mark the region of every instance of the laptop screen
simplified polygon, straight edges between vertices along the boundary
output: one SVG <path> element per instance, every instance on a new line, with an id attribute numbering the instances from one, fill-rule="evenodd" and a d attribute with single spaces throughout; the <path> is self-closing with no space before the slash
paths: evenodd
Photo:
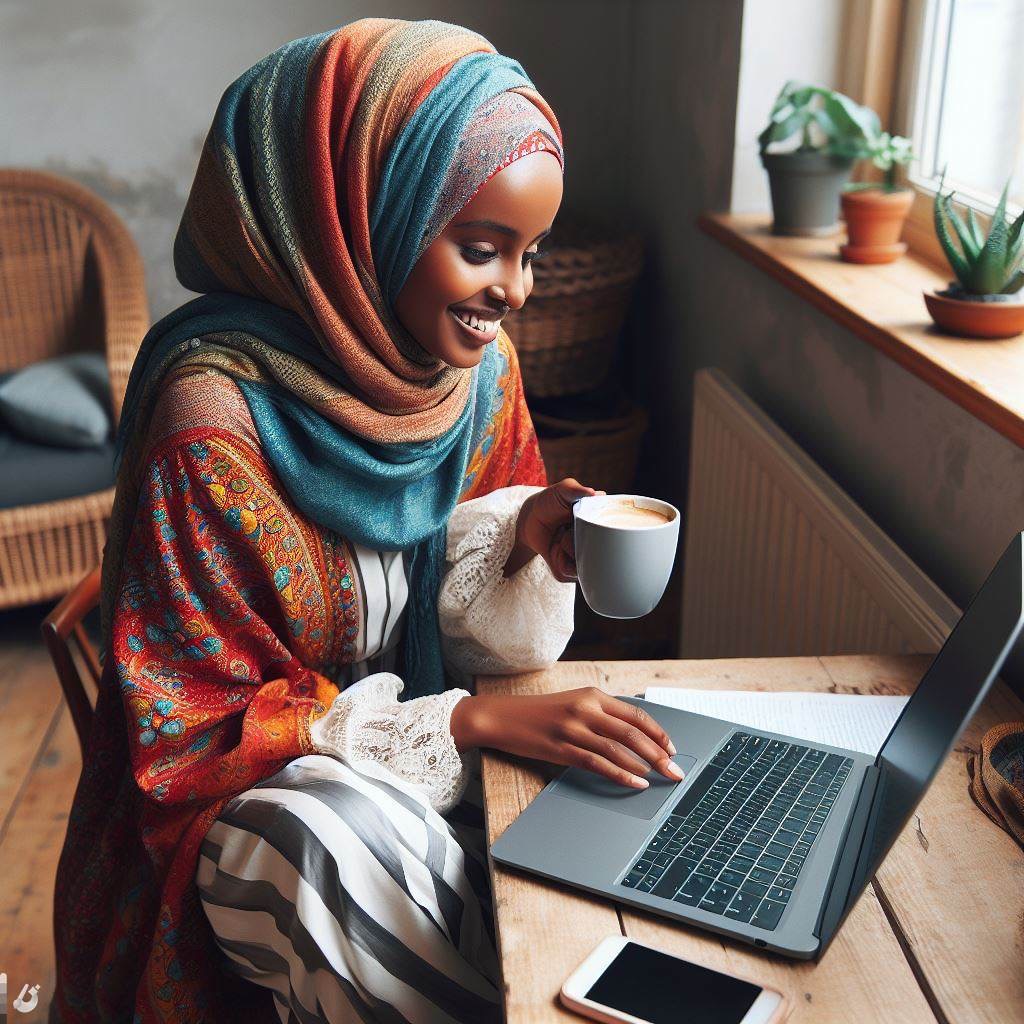
<path id="1" fill-rule="evenodd" d="M 987 690 L 1020 634 L 1024 609 L 1022 596 L 1024 548 L 1021 535 L 1016 536 L 979 590 L 917 686 L 875 760 L 880 773 L 864 843 L 850 890 L 848 905 L 857 898 L 897 838 L 964 727 L 980 705 Z"/>

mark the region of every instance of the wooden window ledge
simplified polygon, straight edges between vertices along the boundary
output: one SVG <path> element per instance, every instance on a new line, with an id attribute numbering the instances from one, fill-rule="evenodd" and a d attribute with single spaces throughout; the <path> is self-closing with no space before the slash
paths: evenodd
<path id="1" fill-rule="evenodd" d="M 910 254 L 887 265 L 855 265 L 841 261 L 837 252 L 842 235 L 825 238 L 791 238 L 771 235 L 769 219 L 764 216 L 708 213 L 699 217 L 699 225 L 705 232 L 769 274 L 1017 445 L 1024 447 L 1024 337 L 997 341 L 962 339 L 943 334 L 932 324 L 923 301 L 923 292 L 946 286 L 952 275 L 947 268 L 939 268 Z"/>

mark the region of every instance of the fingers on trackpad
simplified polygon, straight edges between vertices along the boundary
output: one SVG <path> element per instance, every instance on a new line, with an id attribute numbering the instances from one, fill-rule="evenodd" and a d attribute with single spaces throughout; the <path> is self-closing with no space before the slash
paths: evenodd
<path id="1" fill-rule="evenodd" d="M 671 794 L 681 791 L 689 780 L 688 773 L 697 761 L 693 756 L 678 754 L 671 759 L 688 776 L 681 782 L 674 782 L 652 769 L 645 777 L 649 783 L 648 789 L 640 790 L 630 788 L 583 769 L 574 767 L 567 769 L 558 780 L 552 791 L 563 797 L 579 800 L 635 817 L 645 819 L 653 818 Z"/>

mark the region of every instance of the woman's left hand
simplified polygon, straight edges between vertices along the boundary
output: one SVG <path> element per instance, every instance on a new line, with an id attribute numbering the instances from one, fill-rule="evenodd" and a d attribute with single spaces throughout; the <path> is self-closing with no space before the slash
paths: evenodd
<path id="1" fill-rule="evenodd" d="M 606 493 L 580 483 L 575 478 L 566 478 L 529 496 L 521 506 L 517 524 L 516 545 L 506 566 L 506 575 L 510 575 L 534 553 L 542 555 L 558 582 L 574 582 L 577 577 L 573 539 L 572 504 L 577 499 Z"/>

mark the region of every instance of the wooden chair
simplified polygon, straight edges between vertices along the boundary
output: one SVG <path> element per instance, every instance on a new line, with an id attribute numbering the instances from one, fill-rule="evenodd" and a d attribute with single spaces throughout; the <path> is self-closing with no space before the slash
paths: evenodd
<path id="1" fill-rule="evenodd" d="M 96 568 L 87 574 L 60 602 L 42 623 L 41 631 L 44 642 L 53 661 L 72 718 L 84 759 L 85 749 L 93 718 L 94 702 L 90 697 L 73 653 L 70 641 L 74 638 L 80 658 L 93 682 L 93 690 L 98 687 L 101 671 L 98 655 L 83 626 L 84 617 L 100 603 L 100 569 Z"/>
<path id="2" fill-rule="evenodd" d="M 113 421 L 118 420 L 131 366 L 149 323 L 142 262 L 132 236 L 110 208 L 88 189 L 50 173 L 0 168 L 0 372 L 18 369 L 32 362 L 79 350 L 105 351 L 110 374 Z M 113 499 L 113 487 L 94 494 L 0 510 L 0 609 L 52 599 L 70 590 L 89 570 L 100 563 Z"/>

